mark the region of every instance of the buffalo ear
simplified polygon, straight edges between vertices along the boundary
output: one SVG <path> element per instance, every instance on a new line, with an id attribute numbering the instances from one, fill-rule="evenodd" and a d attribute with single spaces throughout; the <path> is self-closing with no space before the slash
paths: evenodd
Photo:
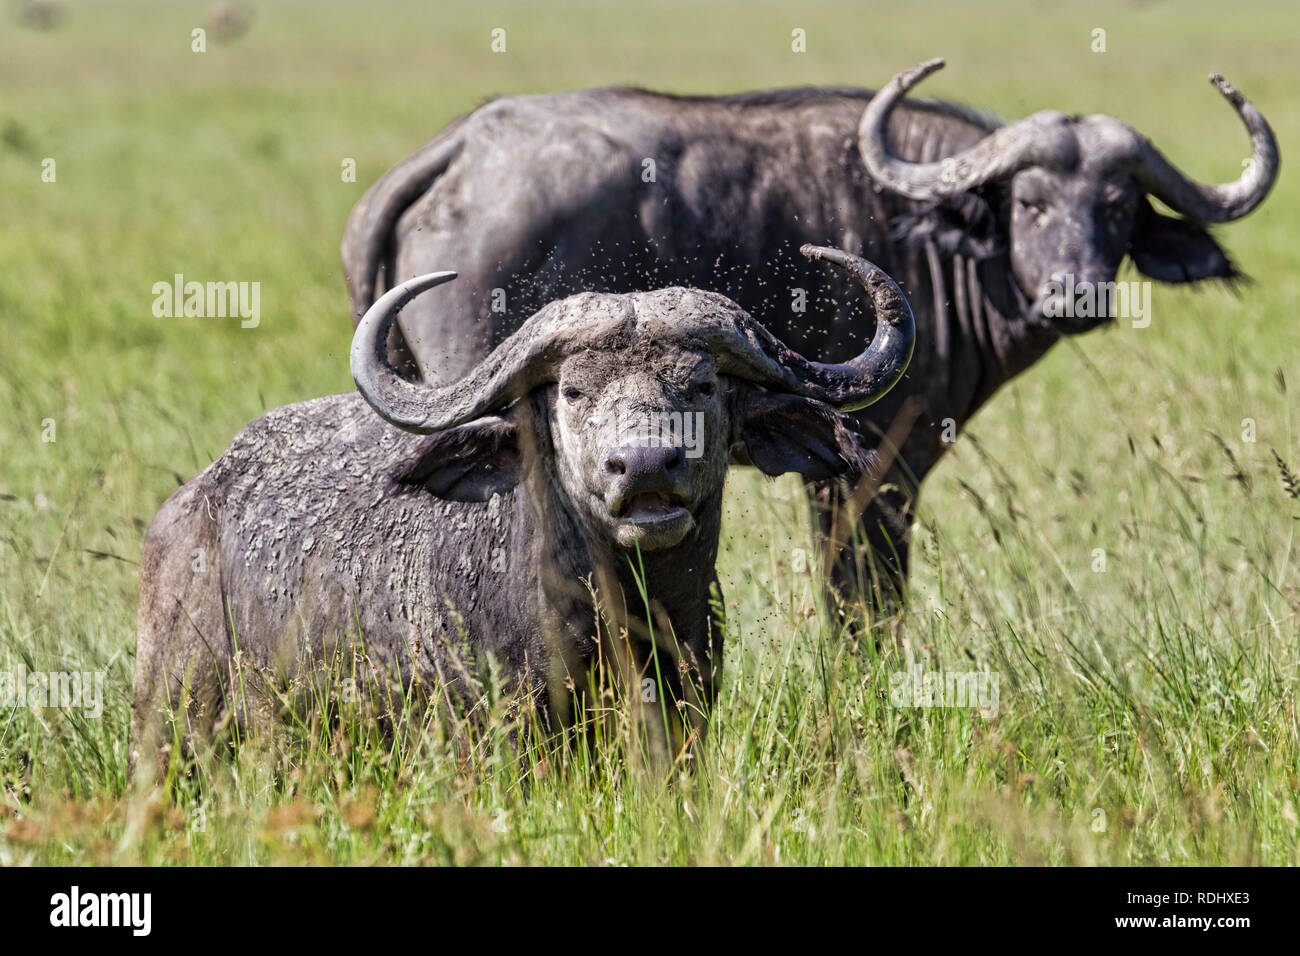
<path id="1" fill-rule="evenodd" d="M 1170 283 L 1185 283 L 1214 278 L 1229 280 L 1240 278 L 1240 274 L 1224 250 L 1211 236 L 1205 227 L 1185 219 L 1169 217 L 1157 212 L 1147 198 L 1143 196 L 1130 240 L 1130 255 L 1140 272 L 1155 280 Z"/>
<path id="2" fill-rule="evenodd" d="M 420 486 L 435 496 L 448 501 L 481 502 L 489 500 L 493 494 L 504 493 L 514 488 L 523 476 L 524 466 L 514 422 L 500 417 L 485 417 L 466 424 L 422 438 L 411 455 L 405 459 L 395 478 L 400 483 Z"/>
<path id="3" fill-rule="evenodd" d="M 751 388 L 741 400 L 739 447 L 733 452 L 733 460 L 754 465 L 771 477 L 794 471 L 809 480 L 819 480 L 846 473 L 859 473 L 865 470 L 872 453 L 863 446 L 861 437 L 851 430 L 849 419 L 824 403 L 798 396 Z"/>

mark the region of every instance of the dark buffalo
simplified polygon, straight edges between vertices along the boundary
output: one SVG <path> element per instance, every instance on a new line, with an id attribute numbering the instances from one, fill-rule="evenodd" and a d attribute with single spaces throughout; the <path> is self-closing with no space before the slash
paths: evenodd
<path id="1" fill-rule="evenodd" d="M 734 454 L 771 475 L 794 471 L 812 479 L 867 469 L 871 457 L 843 414 L 876 400 L 899 379 L 911 353 L 915 327 L 907 303 L 887 274 L 839 250 L 807 248 L 804 254 L 835 264 L 868 294 L 877 319 L 874 340 L 847 364 L 822 365 L 791 351 L 735 304 L 715 293 L 679 288 L 623 295 L 586 293 L 547 305 L 457 382 L 435 387 L 402 379 L 388 362 L 386 344 L 395 315 L 412 297 L 455 276 L 447 271 L 410 280 L 380 297 L 356 330 L 351 363 L 359 391 L 276 409 L 245 428 L 223 455 L 162 505 L 143 545 L 133 730 L 137 751 L 166 738 L 165 713 L 175 710 L 195 731 L 228 718 L 244 726 L 294 695 L 324 691 L 343 674 L 409 689 L 439 685 L 450 698 L 473 703 L 493 662 L 510 686 L 535 700 L 546 723 L 568 721 L 572 691 L 584 692 L 597 656 L 623 680 L 659 682 L 655 699 L 684 706 L 688 726 L 708 712 L 721 663 L 721 633 L 710 612 L 724 476 Z"/>
<path id="2" fill-rule="evenodd" d="M 763 317 L 784 341 L 809 354 L 849 354 L 870 332 L 856 289 L 838 277 L 819 275 L 789 254 L 803 243 L 831 244 L 868 256 L 897 278 L 916 310 L 921 348 L 898 389 L 857 419 L 861 428 L 880 434 L 893 423 L 906 440 L 883 492 L 867 504 L 857 548 L 844 550 L 834 576 L 853 591 L 866 570 L 886 593 L 902 588 L 916 489 L 958 429 L 1001 385 L 1040 358 L 1063 335 L 1085 331 L 1112 318 L 1114 300 L 1072 309 L 1075 293 L 1112 280 L 1126 255 L 1151 279 L 1176 283 L 1237 277 L 1237 271 L 1205 226 L 1243 217 L 1264 199 L 1278 174 L 1278 152 L 1270 127 L 1245 97 L 1215 75 L 1214 83 L 1237 111 L 1252 138 L 1252 160 L 1237 182 L 1207 187 L 1184 177 L 1147 139 L 1117 119 L 1047 111 L 1007 124 L 958 104 L 901 99 L 908 89 L 941 64 L 936 60 L 898 76 L 877 96 L 863 89 L 799 89 L 716 97 L 678 97 L 625 88 L 497 100 L 450 124 L 436 139 L 385 175 L 354 209 L 343 244 L 343 263 L 358 318 L 386 284 L 449 262 L 465 277 L 449 296 L 420 302 L 404 314 L 391 346 L 394 360 L 434 382 L 462 375 L 545 301 L 585 289 L 621 292 L 674 283 L 718 291 Z M 1153 196 L 1182 218 L 1156 212 Z M 836 483 L 828 481 L 817 492 L 829 501 Z M 826 531 L 836 509 L 821 509 Z"/>

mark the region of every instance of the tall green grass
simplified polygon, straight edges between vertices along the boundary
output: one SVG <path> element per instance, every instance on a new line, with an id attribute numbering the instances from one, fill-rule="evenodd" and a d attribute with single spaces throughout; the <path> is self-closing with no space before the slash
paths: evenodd
<path id="1" fill-rule="evenodd" d="M 105 671 L 104 716 L 49 710 L 0 710 L 0 863 L 182 863 L 1299 863 L 1297 709 L 1300 609 L 1296 322 L 1300 309 L 1295 230 L 1300 198 L 1285 165 L 1300 145 L 1293 58 L 1300 17 L 1292 5 L 1112 4 L 1082 8 L 1011 3 L 878 10 L 848 3 L 785 7 L 510 3 L 471 8 L 290 2 L 259 5 L 247 36 L 191 54 L 190 29 L 205 22 L 205 3 L 72 4 L 60 30 L 0 29 L 0 670 Z M 170 790 L 136 793 L 125 780 L 137 570 L 142 531 L 163 498 L 222 451 L 237 429 L 267 408 L 350 387 L 345 358 L 351 330 L 336 249 L 349 208 L 387 167 L 488 95 L 628 82 L 693 93 L 803 83 L 881 83 L 897 69 L 937 54 L 950 62 L 927 90 L 1021 116 L 1040 108 L 1112 113 L 1134 124 L 1195 177 L 1231 179 L 1248 147 L 1236 119 L 1203 79 L 1219 69 L 1256 101 L 1280 134 L 1284 175 L 1262 210 L 1218 234 L 1255 282 L 1241 290 L 1155 288 L 1151 328 L 1120 326 L 1067 343 L 997 396 L 959 440 L 922 495 L 909 609 L 883 626 L 879 645 L 838 634 L 823 614 L 798 485 L 737 471 L 730 478 L 720 567 L 728 625 L 725 676 L 709 734 L 666 780 L 618 758 L 618 749 L 562 748 L 515 756 L 506 719 L 486 721 L 472 748 L 437 711 L 381 737 L 362 708 L 307 708 L 276 737 L 181 772 Z M 153 318 L 151 285 L 174 275 L 262 282 L 262 322 Z M 893 706 L 891 683 L 905 670 L 997 673 L 998 712 Z M 508 53 L 491 55 L 489 30 L 506 27 Z M 808 54 L 789 52 L 793 28 L 807 30 Z M 1095 27 L 1106 28 L 1108 53 L 1089 51 Z M 40 181 L 43 158 L 57 160 L 57 182 Z M 356 184 L 339 176 L 347 158 L 357 161 Z"/>

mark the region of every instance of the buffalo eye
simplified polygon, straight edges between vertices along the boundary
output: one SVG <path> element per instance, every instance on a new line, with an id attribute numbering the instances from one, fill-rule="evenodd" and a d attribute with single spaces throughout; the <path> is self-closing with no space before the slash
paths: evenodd
<path id="1" fill-rule="evenodd" d="M 701 382 L 695 386 L 695 391 L 698 396 L 707 398 L 712 396 L 715 392 L 715 385 L 710 382 Z"/>
<path id="2" fill-rule="evenodd" d="M 1045 206 L 1041 201 L 1021 198 L 1016 201 L 1021 211 L 1039 217 L 1043 215 L 1045 211 Z"/>
<path id="3" fill-rule="evenodd" d="M 564 397 L 570 404 L 575 403 L 583 398 L 583 393 L 580 389 L 570 386 L 565 388 L 561 391 Z"/>
<path id="4" fill-rule="evenodd" d="M 1103 208 L 1103 215 L 1108 223 L 1114 226 L 1119 226 L 1124 224 L 1130 218 L 1130 211 L 1129 204 L 1125 201 L 1121 199 L 1112 201 L 1105 204 Z"/>

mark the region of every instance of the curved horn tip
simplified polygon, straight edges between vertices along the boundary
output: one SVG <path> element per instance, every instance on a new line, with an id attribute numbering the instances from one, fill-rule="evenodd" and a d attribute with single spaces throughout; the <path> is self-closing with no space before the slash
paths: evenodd
<path id="1" fill-rule="evenodd" d="M 910 310 L 906 298 L 890 275 L 871 261 L 836 248 L 804 244 L 799 251 L 809 259 L 830 262 L 858 276 L 868 286 L 874 300 L 888 304 L 884 311 L 890 324 L 896 326 L 900 325 L 907 319 L 903 314 L 904 309 Z"/>
<path id="2" fill-rule="evenodd" d="M 898 78 L 904 89 L 908 89 L 917 84 L 921 80 L 945 66 L 945 58 L 934 58 L 923 62 L 899 74 Z"/>
<path id="3" fill-rule="evenodd" d="M 888 279 L 888 275 L 872 262 L 856 255 L 835 247 L 820 246 L 810 243 L 805 243 L 800 248 L 800 253 L 811 260 L 828 261 L 834 264 L 855 269 L 861 269 L 866 275 L 877 276 Z"/>
<path id="4" fill-rule="evenodd" d="M 811 260 L 818 261 L 826 261 L 841 266 L 850 267 L 850 260 L 860 259 L 842 250 L 834 247 L 820 246 L 810 243 L 805 243 L 800 248 L 800 253 Z M 859 260 L 871 268 L 876 268 L 865 260 Z"/>
<path id="5" fill-rule="evenodd" d="M 1235 87 L 1224 78 L 1221 74 L 1214 72 L 1209 75 L 1209 80 L 1220 92 L 1226 98 L 1235 105 L 1241 105 L 1245 99 L 1244 95 Z"/>
<path id="6" fill-rule="evenodd" d="M 378 415 L 395 426 L 418 433 L 426 434 L 440 429 L 426 427 L 430 416 L 410 393 L 414 386 L 402 379 L 387 361 L 387 333 L 400 311 L 414 298 L 423 292 L 458 277 L 456 272 L 444 271 L 417 276 L 400 283 L 386 292 L 367 309 L 356 328 L 349 353 L 350 371 L 358 390 Z"/>
<path id="7" fill-rule="evenodd" d="M 448 270 L 416 276 L 399 284 L 398 288 L 418 293 L 441 283 L 458 278 L 458 272 Z"/>

